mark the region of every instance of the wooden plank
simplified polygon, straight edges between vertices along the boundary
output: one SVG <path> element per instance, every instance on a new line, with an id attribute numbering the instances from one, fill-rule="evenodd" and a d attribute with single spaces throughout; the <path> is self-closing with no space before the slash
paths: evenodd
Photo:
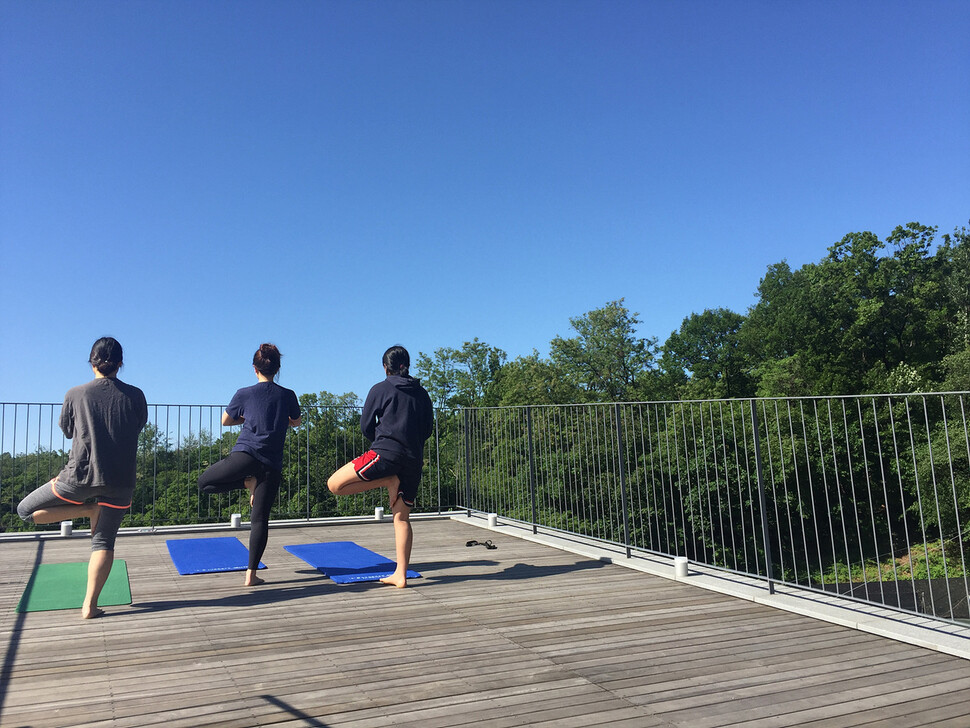
<path id="1" fill-rule="evenodd" d="M 393 553 L 393 532 L 387 523 L 273 529 L 265 556 L 267 585 L 244 589 L 241 573 L 178 576 L 160 534 L 119 538 L 117 557 L 128 561 L 133 605 L 109 608 L 107 617 L 86 622 L 73 612 L 12 613 L 39 554 L 44 563 L 87 559 L 85 539 L 3 543 L 0 552 L 0 640 L 5 649 L 0 726 L 131 728 L 288 726 L 341 728 L 517 726 L 697 726 L 872 725 L 906 716 L 907 725 L 970 724 L 970 662 L 640 573 L 492 532 L 496 550 L 466 548 L 465 541 L 483 536 L 479 529 L 445 520 L 415 522 L 414 566 L 425 575 L 401 591 L 376 584 L 336 585 L 284 550 L 283 545 L 349 539 L 380 553 Z"/>

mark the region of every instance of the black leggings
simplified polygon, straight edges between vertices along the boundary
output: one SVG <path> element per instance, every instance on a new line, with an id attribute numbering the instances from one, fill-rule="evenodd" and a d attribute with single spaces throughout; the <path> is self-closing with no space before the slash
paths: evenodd
<path id="1" fill-rule="evenodd" d="M 253 570 L 257 569 L 268 540 L 268 524 L 271 508 L 279 491 L 282 474 L 269 468 L 245 452 L 234 451 L 222 460 L 211 465 L 199 478 L 198 485 L 201 492 L 207 494 L 217 494 L 245 488 L 244 482 L 247 477 L 254 476 L 257 482 L 253 495 L 249 552 L 249 569 Z"/>

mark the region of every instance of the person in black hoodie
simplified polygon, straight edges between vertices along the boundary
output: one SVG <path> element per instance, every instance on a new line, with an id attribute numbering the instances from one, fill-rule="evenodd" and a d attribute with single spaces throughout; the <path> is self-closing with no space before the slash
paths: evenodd
<path id="1" fill-rule="evenodd" d="M 371 388 L 365 401 L 361 419 L 361 432 L 371 443 L 371 450 L 338 469 L 328 480 L 328 488 L 337 496 L 351 495 L 378 488 L 387 488 L 394 526 L 396 549 L 396 571 L 379 581 L 401 588 L 406 587 L 413 536 L 409 516 L 414 505 L 422 472 L 424 443 L 432 433 L 434 420 L 433 406 L 430 397 L 419 381 L 409 375 L 410 356 L 403 346 L 392 346 L 382 355 L 386 378 Z"/>

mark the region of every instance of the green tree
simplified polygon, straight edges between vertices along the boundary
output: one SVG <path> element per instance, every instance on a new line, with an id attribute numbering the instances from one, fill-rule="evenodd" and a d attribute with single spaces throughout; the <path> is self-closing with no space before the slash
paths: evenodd
<path id="1" fill-rule="evenodd" d="M 852 394 L 883 391 L 919 382 L 939 382 L 942 375 L 941 363 L 951 336 L 952 311 L 948 311 L 947 272 L 953 270 L 946 257 L 954 252 L 945 246 L 935 255 L 930 252 L 936 229 L 915 223 L 895 228 L 887 239 L 895 251 L 887 256 L 885 243 L 871 232 L 851 233 L 830 248 L 825 259 L 792 272 L 785 262 L 771 266 L 758 287 L 759 301 L 749 312 L 739 336 L 757 375 L 758 395 L 830 394 Z"/>
<path id="2" fill-rule="evenodd" d="M 437 407 L 450 407 L 489 406 L 497 404 L 498 396 L 495 390 L 496 379 L 507 358 L 505 351 L 481 341 L 476 337 L 471 341 L 467 341 L 458 349 L 447 347 L 436 349 L 433 355 L 419 353 L 415 370 Z"/>
<path id="3" fill-rule="evenodd" d="M 685 318 L 679 330 L 672 333 L 663 347 L 664 355 L 662 362 L 664 369 L 674 367 L 689 374 L 689 379 L 682 385 L 681 392 L 684 399 L 718 399 L 743 397 L 752 395 L 752 386 L 746 371 L 746 362 L 740 347 L 739 332 L 745 317 L 727 309 L 719 308 L 705 311 Z"/>
<path id="4" fill-rule="evenodd" d="M 945 257 L 948 263 L 945 281 L 945 288 L 951 329 L 950 336 L 950 349 L 954 352 L 970 349 L 970 230 L 965 227 L 954 230 L 952 235 L 946 234 L 941 237 L 943 241 L 939 254 Z"/>
<path id="5" fill-rule="evenodd" d="M 569 338 L 557 337 L 550 342 L 550 359 L 553 367 L 578 385 L 578 390 L 585 401 L 630 401 L 640 398 L 650 389 L 649 380 L 656 375 L 655 356 L 657 352 L 656 338 L 641 338 L 636 331 L 640 323 L 639 314 L 628 310 L 622 298 L 569 321 L 577 336 Z"/>
<path id="6" fill-rule="evenodd" d="M 498 399 L 497 404 L 502 406 L 564 404 L 576 401 L 580 394 L 577 386 L 552 365 L 549 360 L 541 358 L 535 349 L 532 354 L 514 359 L 503 366 L 498 374 L 495 385 L 495 391 Z"/>

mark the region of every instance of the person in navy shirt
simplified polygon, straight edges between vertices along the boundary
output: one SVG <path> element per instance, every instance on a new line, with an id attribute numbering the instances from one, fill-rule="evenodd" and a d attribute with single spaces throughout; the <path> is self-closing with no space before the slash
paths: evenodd
<path id="1" fill-rule="evenodd" d="M 222 416 L 222 424 L 226 426 L 243 425 L 236 444 L 226 458 L 210 466 L 199 478 L 198 485 L 201 493 L 214 494 L 245 488 L 250 492 L 250 502 L 252 509 L 248 567 L 245 582 L 246 587 L 263 583 L 256 573 L 268 539 L 268 524 L 271 507 L 277 496 L 282 478 L 283 448 L 288 428 L 300 426 L 301 414 L 296 394 L 291 390 L 278 385 L 274 380 L 279 371 L 281 355 L 277 347 L 264 342 L 253 356 L 253 367 L 258 380 L 257 384 L 240 389 L 234 395 Z"/>
<path id="2" fill-rule="evenodd" d="M 409 354 L 403 346 L 393 346 L 384 353 L 383 362 L 386 378 L 372 387 L 365 401 L 361 419 L 361 432 L 371 443 L 371 450 L 338 469 L 328 480 L 328 487 L 335 495 L 349 495 L 379 488 L 387 488 L 394 524 L 396 548 L 396 571 L 379 581 L 401 588 L 406 587 L 413 536 L 408 514 L 414 506 L 422 473 L 424 444 L 433 431 L 434 413 L 430 397 L 419 381 L 409 375 Z"/>

